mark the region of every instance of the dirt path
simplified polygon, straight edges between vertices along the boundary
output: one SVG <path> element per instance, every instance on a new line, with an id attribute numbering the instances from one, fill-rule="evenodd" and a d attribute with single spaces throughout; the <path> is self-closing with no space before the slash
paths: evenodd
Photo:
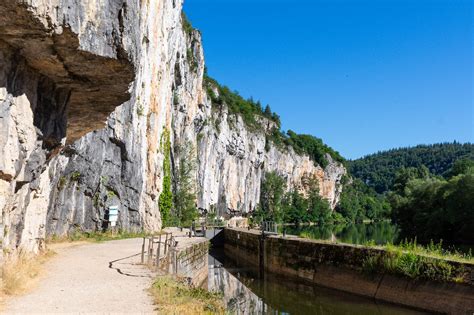
<path id="1" fill-rule="evenodd" d="M 58 250 L 58 255 L 45 266 L 46 271 L 38 286 L 29 294 L 11 299 L 4 310 L 6 314 L 85 313 L 117 314 L 129 313 L 144 314 L 155 313 L 151 298 L 146 291 L 151 285 L 153 274 L 147 269 L 137 264 L 140 259 L 141 239 L 124 240 L 82 245 Z"/>

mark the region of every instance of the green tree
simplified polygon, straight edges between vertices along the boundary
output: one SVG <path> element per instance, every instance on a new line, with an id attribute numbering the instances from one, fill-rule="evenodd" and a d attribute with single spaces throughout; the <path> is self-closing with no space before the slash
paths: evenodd
<path id="1" fill-rule="evenodd" d="M 264 116 L 268 118 L 271 118 L 272 117 L 272 113 L 271 109 L 269 105 L 266 105 L 264 112 Z"/>
<path id="2" fill-rule="evenodd" d="M 171 149 L 170 134 L 168 130 L 164 130 L 161 141 L 161 147 L 164 155 L 163 170 L 163 175 L 162 192 L 159 198 L 159 208 L 161 213 L 163 225 L 165 226 L 169 226 L 171 218 L 171 212 L 173 205 L 172 183 L 171 170 L 171 158 L 170 160 Z"/>
<path id="3" fill-rule="evenodd" d="M 293 190 L 286 194 L 282 204 L 283 219 L 285 223 L 299 224 L 301 223 L 308 222 L 308 200 L 303 197 L 295 188 Z"/>
<path id="4" fill-rule="evenodd" d="M 464 174 L 470 172 L 474 169 L 474 159 L 462 159 L 455 161 L 451 169 L 447 172 L 446 173 L 446 177 L 449 178 L 462 174 Z"/>
<path id="5" fill-rule="evenodd" d="M 193 178 L 196 169 L 195 152 L 192 143 L 188 142 L 183 146 L 179 147 L 175 147 L 175 154 L 180 157 L 175 172 L 175 180 L 174 207 L 176 215 L 180 224 L 188 227 L 198 216 L 198 211 L 196 207 L 196 199 L 195 186 Z"/>
<path id="6" fill-rule="evenodd" d="M 322 198 L 319 192 L 319 184 L 316 178 L 310 178 L 309 181 L 308 211 L 308 221 L 322 225 L 332 223 L 333 220 L 332 215 L 332 210 L 327 200 Z"/>
<path id="7" fill-rule="evenodd" d="M 364 219 L 377 220 L 385 219 L 390 217 L 391 209 L 390 205 L 385 196 L 377 194 L 374 190 L 358 179 L 354 179 L 351 183 L 344 186 L 340 202 L 336 209 L 347 221 L 354 222 L 362 222 Z"/>
<path id="8" fill-rule="evenodd" d="M 261 186 L 260 205 L 262 210 L 265 215 L 263 219 L 267 220 L 271 220 L 281 222 L 282 218 L 281 212 L 282 198 L 284 197 L 284 193 L 286 189 L 286 182 L 284 178 L 279 175 L 275 172 L 267 172 L 264 177 Z"/>

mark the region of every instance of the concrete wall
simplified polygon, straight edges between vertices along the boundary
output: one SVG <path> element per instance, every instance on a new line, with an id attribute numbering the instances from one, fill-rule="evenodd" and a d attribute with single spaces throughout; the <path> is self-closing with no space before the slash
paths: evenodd
<path id="1" fill-rule="evenodd" d="M 261 260 L 266 271 L 301 279 L 311 283 L 356 294 L 374 298 L 380 300 L 429 311 L 453 314 L 474 314 L 474 265 L 452 263 L 453 272 L 463 278 L 464 284 L 452 282 L 439 282 L 424 280 L 416 280 L 405 277 L 380 273 L 366 274 L 362 268 L 364 261 L 367 257 L 385 253 L 383 250 L 366 248 L 359 246 L 336 244 L 331 244 L 297 238 L 285 238 L 277 236 L 266 237 L 263 243 L 259 232 L 240 229 L 225 229 L 225 250 L 228 255 L 244 259 L 249 263 L 259 267 Z"/>
<path id="2" fill-rule="evenodd" d="M 194 238 L 191 242 L 187 242 L 182 245 L 177 247 L 174 251 L 170 252 L 170 258 L 168 268 L 170 273 L 177 275 L 178 277 L 185 278 L 194 286 L 198 287 L 202 285 L 208 276 L 208 261 L 209 241 L 204 238 Z"/>

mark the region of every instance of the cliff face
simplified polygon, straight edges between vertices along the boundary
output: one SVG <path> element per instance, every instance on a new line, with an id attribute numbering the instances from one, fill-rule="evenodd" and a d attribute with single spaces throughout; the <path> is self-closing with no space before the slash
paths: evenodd
<path id="1" fill-rule="evenodd" d="M 312 174 L 320 179 L 321 193 L 335 206 L 340 191 L 339 182 L 346 169 L 333 161 L 324 170 L 305 157 L 297 155 L 292 149 L 281 150 L 271 145 L 266 147 L 265 133 L 249 130 L 240 117 L 228 114 L 227 110 L 215 112 L 203 86 L 204 60 L 200 33 L 183 27 L 180 0 L 104 0 L 100 1 L 38 0 L 19 1 L 5 0 L 0 5 L 0 205 L 2 209 L 3 246 L 8 249 L 38 250 L 47 236 L 63 235 L 76 229 L 95 230 L 105 227 L 105 209 L 110 205 L 120 205 L 119 225 L 122 229 L 155 231 L 162 228 L 158 202 L 162 190 L 164 153 L 162 145 L 164 130 L 171 131 L 171 153 L 173 170 L 179 169 L 182 157 L 196 160 L 196 168 L 192 175 L 199 208 L 209 210 L 216 208 L 223 214 L 232 211 L 247 212 L 255 207 L 259 199 L 261 178 L 266 171 L 275 170 L 286 177 L 290 187 L 299 185 L 303 176 Z"/>
<path id="2" fill-rule="evenodd" d="M 5 227 L 3 245 L 10 250 L 19 247 L 36 251 L 48 234 L 63 234 L 73 229 L 97 229 L 101 227 L 105 208 L 108 204 L 121 204 L 120 224 L 123 228 L 157 230 L 162 226 L 157 201 L 160 192 L 163 154 L 158 149 L 163 128 L 170 125 L 171 84 L 177 52 L 187 50 L 181 26 L 181 1 L 138 1 L 134 0 L 76 1 L 7 1 L 0 3 L 0 88 L 1 120 L 0 145 L 2 149 L 0 191 L 3 223 Z M 64 147 L 66 133 L 71 146 Z"/>
<path id="3" fill-rule="evenodd" d="M 203 88 L 202 79 L 197 79 L 198 85 L 193 85 L 196 90 L 197 96 L 187 100 L 186 87 L 177 86 L 174 93 L 175 97 L 173 117 L 173 125 L 175 149 L 175 162 L 180 160 L 180 147 L 192 147 L 196 155 L 194 159 L 197 165 L 196 178 L 197 205 L 199 209 L 208 211 L 216 209 L 219 215 L 247 213 L 254 210 L 260 199 L 260 184 L 266 172 L 274 171 L 286 178 L 288 190 L 296 187 L 304 192 L 307 191 L 303 179 L 312 177 L 318 180 L 321 195 L 328 200 L 333 209 L 337 204 L 342 190 L 341 180 L 346 171 L 342 164 L 333 160 L 331 156 L 327 155 L 328 165 L 325 169 L 316 164 L 306 155 L 298 155 L 291 147 L 283 148 L 277 147 L 271 142 L 267 143 L 266 134 L 276 127 L 275 123 L 261 117 L 257 118 L 261 127 L 257 130 L 246 125 L 241 116 L 229 113 L 226 106 L 217 112 Z M 203 60 L 199 60 L 198 64 L 203 66 Z M 213 93 L 218 95 L 217 89 Z"/>

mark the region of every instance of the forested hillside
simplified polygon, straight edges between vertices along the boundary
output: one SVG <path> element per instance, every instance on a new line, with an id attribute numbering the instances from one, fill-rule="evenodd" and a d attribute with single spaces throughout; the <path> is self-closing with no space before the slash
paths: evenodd
<path id="1" fill-rule="evenodd" d="M 429 145 L 419 145 L 415 147 L 394 149 L 388 151 L 380 152 L 353 161 L 349 161 L 348 165 L 351 175 L 361 180 L 373 188 L 379 193 L 384 193 L 391 189 L 397 172 L 402 168 L 426 166 L 432 174 L 444 176 L 451 168 L 456 160 L 463 159 L 474 159 L 474 144 L 469 143 L 463 144 L 455 142 L 453 143 L 444 143 Z"/>

